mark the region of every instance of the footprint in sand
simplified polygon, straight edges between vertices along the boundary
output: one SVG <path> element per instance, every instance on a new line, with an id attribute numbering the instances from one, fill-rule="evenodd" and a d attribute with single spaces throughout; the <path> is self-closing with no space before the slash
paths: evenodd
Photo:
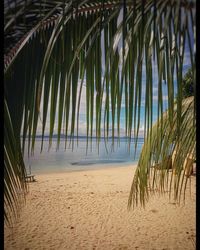
<path id="1" fill-rule="evenodd" d="M 156 213 L 159 211 L 155 209 L 153 209 L 149 211 L 152 211 L 150 212 Z"/>
<path id="2" fill-rule="evenodd" d="M 73 199 L 73 197 L 69 197 L 66 199 L 70 200 L 68 199 Z"/>
<path id="3" fill-rule="evenodd" d="M 175 205 L 177 204 L 175 202 L 172 202 L 168 204 Z"/>
<path id="4" fill-rule="evenodd" d="M 121 243 L 117 249 L 122 250 L 127 250 L 128 248 L 128 246 L 122 244 Z"/>

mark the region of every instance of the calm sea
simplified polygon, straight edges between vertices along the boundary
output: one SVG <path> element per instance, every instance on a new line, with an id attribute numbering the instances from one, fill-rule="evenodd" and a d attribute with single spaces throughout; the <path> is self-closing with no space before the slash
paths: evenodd
<path id="1" fill-rule="evenodd" d="M 75 140 L 72 151 L 72 143 L 70 144 L 68 143 L 65 150 L 65 143 L 64 139 L 61 139 L 59 150 L 56 150 L 57 144 L 57 140 L 53 139 L 51 148 L 48 151 L 49 143 L 47 137 L 44 141 L 44 144 L 42 153 L 40 153 L 41 143 L 41 139 L 36 138 L 34 155 L 28 157 L 27 151 L 27 147 L 24 155 L 26 167 L 28 174 L 31 167 L 31 174 L 42 173 L 58 172 L 67 171 L 76 171 L 110 167 L 115 166 L 124 166 L 128 164 L 133 164 L 137 162 L 144 142 L 144 138 L 138 138 L 138 144 L 135 152 L 135 144 L 133 138 L 130 144 L 130 151 L 128 140 L 124 138 L 120 139 L 120 143 L 116 138 L 114 141 L 114 148 L 112 143 L 112 139 L 108 139 L 106 146 L 104 140 L 102 139 L 98 147 L 95 139 L 91 142 L 89 142 L 87 151 L 86 148 L 87 142 L 86 138 L 80 138 L 77 145 Z"/>

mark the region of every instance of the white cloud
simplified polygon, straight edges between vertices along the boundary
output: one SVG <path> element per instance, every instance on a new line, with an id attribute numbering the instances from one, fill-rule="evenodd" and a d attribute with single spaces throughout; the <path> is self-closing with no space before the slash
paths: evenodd
<path id="1" fill-rule="evenodd" d="M 163 101 L 167 101 L 168 100 L 168 96 L 167 95 L 163 95 L 162 99 Z M 153 98 L 154 101 L 158 101 L 158 96 L 156 95 L 154 95 Z"/>
<path id="2" fill-rule="evenodd" d="M 85 134 L 86 132 L 86 83 L 84 79 L 81 97 L 79 127 L 79 134 Z M 154 62 L 152 62 L 153 78 L 153 97 L 154 105 L 158 100 L 158 79 L 157 68 L 158 70 L 157 64 L 156 57 Z M 145 98 L 146 78 L 145 63 L 143 63 L 143 67 L 142 84 L 143 82 L 142 91 L 142 96 L 141 107 L 144 107 L 145 103 Z M 185 70 L 190 67 L 191 64 L 190 59 L 190 55 L 189 50 L 187 45 L 185 49 L 184 62 L 184 70 Z M 50 104 L 49 102 L 48 110 L 48 114 L 46 124 L 46 134 L 50 133 L 49 132 L 50 120 Z M 168 99 L 167 92 L 167 85 L 164 84 L 162 85 L 163 89 L 163 100 L 166 104 Z M 38 126 L 37 133 L 41 135 L 42 129 L 42 123 L 43 122 L 39 121 Z M 96 114 L 96 103 L 94 100 L 94 108 L 93 106 L 94 114 L 93 118 L 94 122 L 94 126 L 95 126 Z M 57 133 L 57 129 L 58 123 L 57 119 L 58 117 L 58 112 L 56 112 L 55 127 L 54 132 Z M 123 96 L 121 107 L 125 109 L 125 99 Z M 105 99 L 106 95 L 104 91 L 103 100 L 103 109 L 104 111 Z M 79 94 L 79 91 L 81 80 L 79 80 L 78 91 Z M 71 125 L 71 119 L 69 119 L 69 128 Z M 105 68 L 104 62 L 102 66 L 103 71 Z M 176 82 L 176 75 L 174 75 L 174 81 Z M 124 120 L 122 116 L 121 120 L 124 124 Z M 43 98 L 42 96 L 42 101 L 41 106 L 43 106 Z M 102 76 L 102 81 L 103 83 L 104 76 Z M 70 118 L 71 116 L 71 110 L 70 112 Z M 110 107 L 110 112 L 111 110 L 111 105 Z M 59 101 L 59 97 L 58 95 L 58 99 Z M 64 121 L 64 125 L 65 127 L 65 123 Z M 176 83 L 175 85 L 176 88 Z M 78 99 L 78 95 L 77 98 Z M 78 100 L 77 101 L 78 104 Z"/>

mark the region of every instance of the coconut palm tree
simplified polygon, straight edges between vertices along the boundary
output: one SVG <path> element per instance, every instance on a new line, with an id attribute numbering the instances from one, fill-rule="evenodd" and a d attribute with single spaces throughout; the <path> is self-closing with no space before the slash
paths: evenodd
<path id="1" fill-rule="evenodd" d="M 62 129 L 67 140 L 74 140 L 79 131 L 79 113 L 83 85 L 86 85 L 86 105 L 87 139 L 95 135 L 99 143 L 102 133 L 106 140 L 110 136 L 120 136 L 120 124 L 122 96 L 125 95 L 125 120 L 126 134 L 128 138 L 136 137 L 136 147 L 141 117 L 140 113 L 142 93 L 145 89 L 145 138 L 150 141 L 152 137 L 153 113 L 153 88 L 155 84 L 158 88 L 158 118 L 161 128 L 159 133 L 164 133 L 164 120 L 176 133 L 176 138 L 182 138 L 180 127 L 184 126 L 182 98 L 182 85 L 184 58 L 187 51 L 191 63 L 193 83 L 195 84 L 195 1 L 189 0 L 128 0 L 118 1 L 60 0 L 55 1 L 41 0 L 18 0 L 14 1 L 4 0 L 4 85 L 5 89 L 4 102 L 4 189 L 5 217 L 6 221 L 11 221 L 10 214 L 16 214 L 21 203 L 21 196 L 26 192 L 25 176 L 26 172 L 23 157 L 26 140 L 28 137 L 28 153 L 33 153 L 38 123 L 42 120 L 42 136 L 41 151 L 43 147 L 43 140 L 46 129 L 46 121 L 48 112 L 50 112 L 49 146 L 54 132 L 56 112 L 58 116 L 57 141 L 58 148 Z M 168 114 L 163 116 L 163 79 L 167 85 L 168 95 Z M 134 184 L 144 201 L 145 193 L 142 188 L 147 184 L 141 175 L 137 175 L 140 181 L 140 185 Z M 148 172 L 148 166 L 140 161 L 138 169 Z M 178 100 L 175 107 L 174 98 L 176 85 L 178 90 Z M 187 150 L 183 151 L 182 157 L 186 157 Z M 147 75 L 144 82 L 143 74 Z M 150 156 L 147 161 L 151 160 Z"/>

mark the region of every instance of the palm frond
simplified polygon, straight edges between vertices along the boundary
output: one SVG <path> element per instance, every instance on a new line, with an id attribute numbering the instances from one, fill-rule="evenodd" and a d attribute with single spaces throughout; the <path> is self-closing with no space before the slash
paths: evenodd
<path id="1" fill-rule="evenodd" d="M 61 128 L 65 130 L 66 144 L 69 136 L 73 142 L 76 130 L 78 135 L 78 126 L 83 82 L 86 87 L 86 127 L 87 138 L 92 137 L 95 127 L 98 143 L 103 133 L 105 138 L 111 135 L 113 139 L 116 134 L 120 137 L 120 123 L 122 104 L 122 98 L 125 94 L 125 134 L 130 138 L 134 135 L 137 145 L 141 116 L 142 94 L 145 88 L 146 93 L 145 102 L 145 137 L 152 139 L 151 129 L 153 118 L 153 90 L 154 84 L 158 85 L 158 117 L 161 118 L 159 127 L 163 133 L 165 126 L 163 111 L 163 80 L 167 81 L 169 113 L 167 117 L 168 125 L 176 130 L 177 138 L 181 138 L 182 114 L 182 76 L 184 61 L 186 40 L 188 41 L 194 86 L 195 84 L 195 51 L 192 45 L 196 38 L 194 33 L 195 21 L 195 1 L 156 0 L 96 1 L 68 1 L 58 1 L 36 0 L 24 1 L 20 0 L 15 2 L 5 1 L 4 17 L 5 21 L 4 28 L 5 50 L 4 49 L 5 103 L 10 119 L 4 130 L 11 125 L 16 143 L 9 151 L 8 149 L 12 136 L 8 133 L 8 138 L 5 142 L 5 155 L 14 161 L 7 161 L 9 171 L 19 165 L 19 171 L 14 173 L 24 188 L 25 167 L 21 156 L 18 162 L 11 156 L 17 152 L 21 155 L 28 136 L 28 152 L 33 154 L 38 125 L 42 120 L 42 137 L 46 132 L 46 122 L 48 113 L 50 112 L 49 146 L 55 131 L 55 114 L 58 113 L 57 148 L 60 142 Z M 11 208 L 15 203 L 12 198 L 15 194 L 16 186 L 9 182 L 7 196 Z M 174 105 L 174 96 L 176 84 L 178 88 L 178 94 L 176 111 Z M 156 73 L 158 80 L 153 82 L 153 67 L 156 63 L 158 69 Z M 144 85 L 143 76 L 146 71 L 146 80 Z M 176 122 L 174 125 L 174 116 L 176 112 Z M 140 184 L 145 186 L 145 180 Z"/>
<path id="2" fill-rule="evenodd" d="M 196 127 L 193 123 L 194 109 L 194 97 L 190 97 L 183 100 L 182 105 L 181 123 L 180 125 L 179 134 L 177 134 L 177 112 L 178 114 L 177 104 L 175 107 L 172 127 L 169 121 L 169 111 L 165 112 L 163 115 L 162 128 L 161 125 L 161 120 L 154 124 L 150 132 L 151 136 L 147 138 L 143 146 L 136 171 L 133 181 L 130 193 L 128 207 L 135 206 L 140 202 L 143 206 L 148 200 L 151 193 L 155 190 L 157 190 L 161 193 L 168 191 L 170 195 L 174 194 L 174 200 L 180 203 L 182 195 L 185 198 L 185 189 L 189 175 L 187 173 L 191 173 L 191 165 L 187 164 L 188 158 L 192 160 L 196 160 Z"/>
<path id="3" fill-rule="evenodd" d="M 22 155 L 20 146 L 20 142 L 16 138 L 15 131 L 13 127 L 6 100 L 4 98 L 4 123 L 5 121 L 4 128 L 4 216 L 6 223 L 11 223 L 14 214 L 15 219 L 19 214 L 19 208 L 22 204 L 24 200 L 26 191 L 27 191 L 27 187 L 25 184 L 25 177 L 24 179 L 26 169 L 25 168 Z"/>

